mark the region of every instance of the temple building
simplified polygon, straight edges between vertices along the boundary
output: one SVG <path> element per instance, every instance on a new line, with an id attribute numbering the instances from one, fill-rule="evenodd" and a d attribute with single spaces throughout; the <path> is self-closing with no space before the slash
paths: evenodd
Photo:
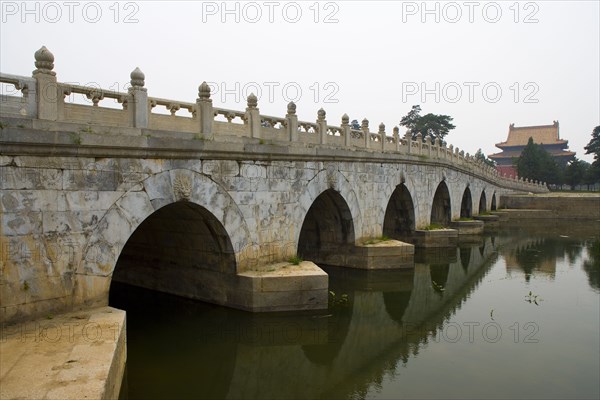
<path id="1" fill-rule="evenodd" d="M 503 151 L 487 156 L 496 162 L 496 167 L 499 173 L 512 177 L 517 175 L 516 167 L 513 166 L 513 160 L 519 157 L 527 144 L 530 137 L 532 138 L 534 143 L 542 145 L 547 152 L 554 157 L 559 165 L 566 165 L 568 161 L 572 160 L 576 153 L 568 150 L 568 140 L 560 139 L 559 134 L 559 125 L 558 121 L 554 121 L 552 125 L 529 126 L 523 127 L 517 127 L 510 123 L 507 141 L 494 145 Z"/>

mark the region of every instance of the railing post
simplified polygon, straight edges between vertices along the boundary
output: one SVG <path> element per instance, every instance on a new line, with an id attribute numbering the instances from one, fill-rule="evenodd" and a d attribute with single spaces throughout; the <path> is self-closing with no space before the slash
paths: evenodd
<path id="1" fill-rule="evenodd" d="M 404 137 L 406 142 L 407 148 L 407 154 L 411 154 L 412 152 L 412 133 L 410 129 L 408 130 L 407 130 Z"/>
<path id="2" fill-rule="evenodd" d="M 199 134 L 201 138 L 212 140 L 214 137 L 212 130 L 214 118 L 214 113 L 212 103 L 212 99 L 210 99 L 210 87 L 205 81 L 198 87 L 198 97 L 196 101 L 197 108 L 196 111 L 199 124 L 198 126 L 199 130 Z"/>
<path id="3" fill-rule="evenodd" d="M 344 143 L 347 148 L 351 145 L 351 128 L 349 124 L 349 117 L 346 113 L 342 117 L 341 127 L 342 131 L 342 133 L 344 136 Z"/>
<path id="4" fill-rule="evenodd" d="M 379 130 L 378 132 L 381 142 L 381 149 L 383 153 L 385 150 L 386 135 L 385 130 L 385 125 L 382 121 L 379 126 Z"/>
<path id="5" fill-rule="evenodd" d="M 145 76 L 141 70 L 137 67 L 130 73 L 130 83 L 131 85 L 128 91 L 130 99 L 128 101 L 128 108 L 132 116 L 132 126 L 138 128 L 147 128 L 149 121 L 149 110 L 147 89 L 144 88 L 145 82 Z"/>
<path id="6" fill-rule="evenodd" d="M 396 151 L 399 152 L 400 150 L 400 144 L 399 127 L 397 126 L 396 125 L 393 129 L 393 136 L 394 138 Z"/>
<path id="7" fill-rule="evenodd" d="M 252 93 L 248 96 L 247 100 L 246 117 L 248 121 L 248 128 L 250 132 L 250 137 L 259 139 L 262 137 L 261 132 L 262 127 L 259 109 L 257 107 L 257 97 Z"/>
<path id="8" fill-rule="evenodd" d="M 432 155 L 432 151 L 433 141 L 431 137 L 432 136 L 427 135 L 425 138 L 425 144 L 427 144 L 428 156 L 430 159 Z"/>
<path id="9" fill-rule="evenodd" d="M 423 142 L 422 138 L 422 134 L 419 132 L 418 134 L 417 132 L 416 138 L 418 151 L 418 155 L 420 155 L 422 154 Z"/>
<path id="10" fill-rule="evenodd" d="M 367 150 L 370 146 L 370 138 L 369 125 L 369 121 L 365 118 L 364 117 L 361 124 L 361 128 L 363 132 L 365 147 Z"/>
<path id="11" fill-rule="evenodd" d="M 316 121 L 318 128 L 320 139 L 320 144 L 325 144 L 327 141 L 327 130 L 326 113 L 324 109 L 322 108 L 321 107 L 318 111 L 317 116 L 317 121 Z"/>
<path id="12" fill-rule="evenodd" d="M 296 142 L 298 139 L 298 118 L 296 114 L 296 105 L 293 101 L 288 104 L 286 117 L 287 121 L 288 135 L 290 142 Z"/>
<path id="13" fill-rule="evenodd" d="M 33 71 L 33 76 L 36 80 L 37 106 L 37 115 L 39 119 L 55 121 L 58 119 L 58 100 L 59 93 L 56 74 L 53 70 L 54 66 L 54 55 L 44 46 L 34 53 L 36 70 Z"/>

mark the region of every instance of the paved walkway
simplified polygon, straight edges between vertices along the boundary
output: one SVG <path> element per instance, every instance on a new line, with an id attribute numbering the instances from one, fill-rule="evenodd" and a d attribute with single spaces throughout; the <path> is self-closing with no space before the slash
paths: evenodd
<path id="1" fill-rule="evenodd" d="M 125 312 L 108 307 L 94 309 L 60 315 L 47 319 L 26 322 L 8 326 L 0 326 L 0 399 L 103 399 L 118 398 L 126 358 L 125 321 Z"/>

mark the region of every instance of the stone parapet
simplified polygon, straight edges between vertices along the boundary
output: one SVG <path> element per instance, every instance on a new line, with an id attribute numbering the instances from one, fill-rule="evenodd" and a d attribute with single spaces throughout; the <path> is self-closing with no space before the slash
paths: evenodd
<path id="1" fill-rule="evenodd" d="M 368 119 L 364 119 L 360 130 L 350 128 L 346 114 L 342 117 L 340 126 L 327 124 L 325 109 L 318 110 L 316 122 L 298 121 L 294 102 L 288 104 L 286 116 L 281 117 L 261 115 L 255 94 L 248 95 L 248 106 L 245 111 L 230 110 L 213 106 L 209 87 L 204 81 L 199 87 L 196 102 L 186 102 L 148 96 L 143 72 L 137 67 L 130 73 L 131 85 L 127 93 L 95 87 L 89 87 L 59 82 L 54 71 L 54 56 L 43 46 L 35 55 L 37 68 L 31 77 L 27 77 L 0 73 L 0 82 L 15 86 L 14 95 L 2 95 L 3 106 L 0 116 L 3 125 L 11 125 L 9 118 L 32 119 L 45 122 L 45 129 L 54 133 L 70 132 L 71 142 L 79 147 L 99 146 L 114 147 L 115 137 L 127 132 L 141 140 L 130 140 L 128 147 L 146 148 L 163 148 L 167 144 L 155 139 L 174 136 L 163 132 L 173 131 L 182 142 L 175 144 L 176 148 L 184 149 L 204 147 L 193 141 L 235 142 L 237 138 L 243 138 L 245 143 L 274 144 L 296 147 L 334 148 L 349 151 L 361 150 L 369 154 L 368 158 L 377 158 L 379 154 L 386 153 L 397 160 L 416 161 L 450 165 L 512 190 L 531 192 L 544 192 L 548 190 L 544 183 L 506 177 L 498 174 L 496 170 L 461 150 L 438 140 L 413 140 L 410 134 L 400 135 L 398 127 L 394 127 L 391 134 L 387 133 L 385 124 L 379 124 L 377 132 L 370 132 Z M 7 139 L 4 134 L 0 141 L 4 145 L 14 144 L 14 140 Z M 120 109 L 105 103 L 108 98 L 120 105 Z M 48 122 L 62 122 L 54 125 Z"/>

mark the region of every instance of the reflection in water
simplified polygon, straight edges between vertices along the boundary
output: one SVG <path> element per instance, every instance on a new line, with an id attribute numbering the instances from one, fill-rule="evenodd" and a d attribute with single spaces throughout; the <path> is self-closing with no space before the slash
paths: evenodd
<path id="1" fill-rule="evenodd" d="M 588 242 L 586 246 L 588 253 L 588 259 L 583 262 L 583 270 L 587 273 L 590 286 L 596 290 L 600 290 L 600 240 L 596 239 Z"/>
<path id="2" fill-rule="evenodd" d="M 127 381 L 122 393 L 124 398 L 340 398 L 555 397 L 598 397 L 598 323 L 600 240 L 597 232 L 580 235 L 533 234 L 519 230 L 483 238 L 483 243 L 463 244 L 451 254 L 419 254 L 413 270 L 370 271 L 324 266 L 330 277 L 330 289 L 338 298 L 347 294 L 348 302 L 334 304 L 325 312 L 253 314 L 198 302 L 124 285 L 114 285 L 111 289 L 111 305 L 128 310 L 128 352 Z M 523 301 L 523 294 L 531 289 L 544 296 L 544 303 L 533 308 Z M 527 279 L 509 275 L 511 271 L 522 271 Z M 591 290 L 582 290 L 580 281 L 589 282 Z M 576 302 L 568 293 L 577 287 Z M 561 278 L 538 280 L 549 275 Z M 576 333 L 568 328 L 577 325 Z"/>
<path id="3" fill-rule="evenodd" d="M 431 284 L 433 288 L 437 293 L 441 294 L 445 289 L 446 283 L 447 283 L 450 266 L 449 264 L 430 264 L 430 270 Z"/>
<path id="4" fill-rule="evenodd" d="M 586 244 L 580 240 L 564 235 L 561 236 L 543 237 L 532 237 L 524 238 L 506 247 L 504 252 L 508 270 L 522 270 L 525 274 L 525 278 L 528 283 L 534 273 L 541 273 L 552 279 L 555 275 L 557 262 L 565 260 L 571 265 L 575 264 L 582 255 L 582 252 Z"/>

